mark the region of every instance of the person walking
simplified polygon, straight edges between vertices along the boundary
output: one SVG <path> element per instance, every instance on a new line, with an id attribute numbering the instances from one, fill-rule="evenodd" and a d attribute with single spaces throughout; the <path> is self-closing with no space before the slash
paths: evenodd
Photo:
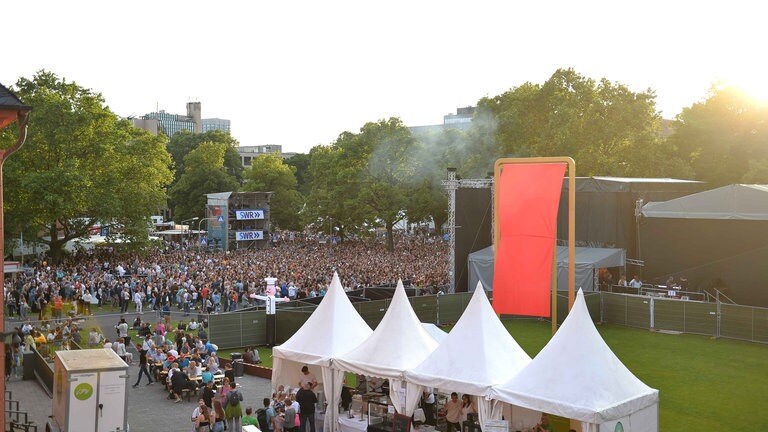
<path id="1" fill-rule="evenodd" d="M 144 349 L 141 344 L 136 344 L 136 348 L 139 353 L 139 368 L 140 368 L 137 380 L 133 387 L 134 388 L 138 387 L 141 380 L 142 374 L 146 374 L 148 381 L 147 385 L 151 385 L 153 382 L 150 374 L 147 367 L 148 363 L 147 354 L 148 351 Z"/>

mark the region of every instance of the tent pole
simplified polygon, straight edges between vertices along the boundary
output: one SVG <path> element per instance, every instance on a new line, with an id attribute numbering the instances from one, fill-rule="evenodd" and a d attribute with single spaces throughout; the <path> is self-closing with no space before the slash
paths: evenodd
<path id="1" fill-rule="evenodd" d="M 552 334 L 554 335 L 557 330 L 557 312 L 558 314 L 557 305 L 558 300 L 557 297 L 557 235 L 555 230 L 554 249 L 552 267 L 551 289 L 552 293 L 552 299 L 551 303 L 552 313 Z"/>
<path id="2" fill-rule="evenodd" d="M 576 187 L 575 183 L 576 169 L 576 162 L 571 158 L 567 158 L 568 172 L 569 195 L 568 222 L 568 258 L 569 262 L 568 267 L 568 311 L 572 308 L 575 301 L 575 247 L 576 239 L 575 232 L 576 228 L 575 223 L 575 209 Z"/>

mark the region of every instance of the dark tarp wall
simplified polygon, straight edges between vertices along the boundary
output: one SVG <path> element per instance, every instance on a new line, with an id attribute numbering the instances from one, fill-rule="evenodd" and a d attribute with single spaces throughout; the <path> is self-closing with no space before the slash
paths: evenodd
<path id="1" fill-rule="evenodd" d="M 468 277 L 467 260 L 470 253 L 492 245 L 492 225 L 493 213 L 490 188 L 459 188 L 456 192 L 456 215 L 455 272 L 455 292 L 468 292 Z"/>
<path id="2" fill-rule="evenodd" d="M 643 199 L 645 203 L 652 201 L 664 201 L 698 192 L 704 189 L 704 183 L 685 180 L 654 178 L 581 177 L 576 179 L 576 238 L 578 246 L 603 247 L 607 246 L 625 249 L 629 258 L 637 258 L 637 231 L 635 215 L 635 207 L 637 199 Z M 558 216 L 557 239 L 568 240 L 568 179 L 566 178 L 563 185 Z"/>
<path id="3" fill-rule="evenodd" d="M 768 201 L 768 185 L 730 185 L 664 202 L 646 204 L 643 208 L 643 217 L 640 230 L 640 242 L 642 257 L 645 261 L 645 280 L 663 284 L 670 275 L 678 279 L 683 275 L 689 280 L 689 289 L 699 291 L 713 287 L 718 288 L 739 304 L 768 307 Z"/>
<path id="4" fill-rule="evenodd" d="M 644 278 L 646 282 L 664 283 L 671 274 L 677 279 L 684 275 L 689 281 L 689 290 L 700 291 L 715 286 L 739 304 L 768 307 L 768 221 L 675 219 L 667 218 L 644 218 L 641 223 L 640 236 L 642 256 L 645 261 Z"/>

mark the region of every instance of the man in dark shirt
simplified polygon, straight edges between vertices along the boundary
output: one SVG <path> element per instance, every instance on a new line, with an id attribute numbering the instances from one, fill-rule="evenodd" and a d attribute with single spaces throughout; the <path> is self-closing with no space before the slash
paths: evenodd
<path id="1" fill-rule="evenodd" d="M 315 420 L 314 422 L 315 405 L 318 401 L 316 394 L 309 389 L 309 384 L 304 384 L 300 390 L 296 394 L 295 398 L 299 405 L 300 428 L 298 432 L 306 432 L 307 423 L 308 424 L 311 432 L 315 432 Z"/>
<path id="2" fill-rule="evenodd" d="M 140 370 L 138 375 L 137 382 L 133 386 L 134 388 L 138 386 L 140 382 L 143 373 L 147 376 L 148 381 L 147 386 L 153 383 L 151 376 L 148 371 L 147 367 L 148 363 L 147 356 L 147 350 L 143 349 L 141 344 L 136 344 L 136 347 L 139 353 L 139 364 Z"/>
<path id="3" fill-rule="evenodd" d="M 208 381 L 202 391 L 202 398 L 205 404 L 209 409 L 213 409 L 212 402 L 215 395 L 214 388 L 214 381 Z"/>

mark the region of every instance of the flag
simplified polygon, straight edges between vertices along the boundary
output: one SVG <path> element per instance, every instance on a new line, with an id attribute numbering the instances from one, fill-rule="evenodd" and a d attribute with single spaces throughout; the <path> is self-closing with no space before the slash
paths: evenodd
<path id="1" fill-rule="evenodd" d="M 497 252 L 494 267 L 493 294 L 493 306 L 496 313 L 549 317 L 551 313 L 550 301 L 555 245 L 557 214 L 563 179 L 566 167 L 565 163 L 550 163 L 532 164 L 504 164 L 499 178 L 498 194 L 495 198 L 498 208 L 499 240 L 495 247 Z"/>

